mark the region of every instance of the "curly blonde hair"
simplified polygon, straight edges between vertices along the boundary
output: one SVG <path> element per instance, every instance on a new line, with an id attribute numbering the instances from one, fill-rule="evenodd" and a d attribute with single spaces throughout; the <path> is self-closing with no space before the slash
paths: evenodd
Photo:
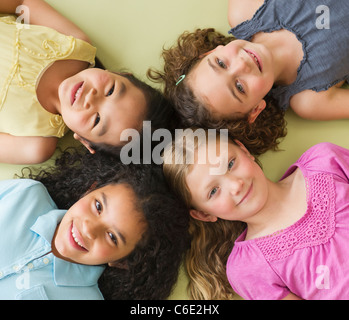
<path id="1" fill-rule="evenodd" d="M 191 298 L 198 300 L 226 300 L 239 298 L 229 284 L 226 274 L 226 266 L 227 260 L 236 239 L 243 231 L 246 227 L 246 223 L 241 222 L 218 219 L 215 223 L 199 221 L 190 217 L 190 226 L 189 231 L 192 238 L 190 250 L 187 252 L 185 265 L 189 280 L 188 290 Z M 165 177 L 171 188 L 178 198 L 182 199 L 188 209 L 193 209 L 191 203 L 192 199 L 191 194 L 186 182 L 186 178 L 192 167 L 192 163 L 184 163 L 180 160 L 191 158 L 204 141 L 197 139 L 182 144 L 181 142 L 176 140 L 165 148 L 163 156 L 163 169 Z M 204 130 L 201 128 L 191 128 L 195 132 L 198 130 Z M 217 137 L 220 137 L 220 132 L 216 131 Z M 207 140 L 208 138 L 207 129 L 205 131 Z M 177 148 L 179 144 L 182 148 Z M 179 139 L 183 139 L 182 135 Z"/>
<path id="2" fill-rule="evenodd" d="M 246 118 L 234 120 L 228 119 L 215 119 L 203 103 L 194 94 L 188 83 L 188 76 L 178 86 L 176 84 L 180 76 L 189 74 L 206 53 L 214 49 L 219 45 L 225 45 L 234 40 L 234 37 L 227 37 L 216 31 L 212 27 L 207 29 L 199 29 L 191 33 L 186 31 L 179 37 L 175 46 L 163 50 L 162 55 L 164 62 L 164 71 L 149 69 L 147 75 L 150 80 L 164 84 L 164 93 L 167 98 L 172 101 L 181 118 L 180 126 L 187 127 L 196 126 L 206 128 L 212 128 L 217 129 L 226 128 L 239 140 L 248 148 L 251 153 L 257 156 L 269 150 L 276 150 L 281 138 L 286 137 L 286 122 L 284 116 L 285 112 L 278 108 L 274 101 L 269 95 L 265 97 L 267 103 L 267 107 L 257 118 L 253 124 L 249 123 Z"/>

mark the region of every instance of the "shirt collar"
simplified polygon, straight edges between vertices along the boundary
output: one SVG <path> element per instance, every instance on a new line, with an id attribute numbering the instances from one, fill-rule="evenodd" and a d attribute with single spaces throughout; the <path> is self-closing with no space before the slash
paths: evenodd
<path id="1" fill-rule="evenodd" d="M 105 266 L 92 266 L 77 264 L 63 260 L 54 256 L 54 261 L 53 265 L 54 273 L 54 281 L 57 286 L 92 286 L 97 284 L 99 278 L 105 269 Z M 45 240 L 51 248 L 51 245 L 54 234 L 57 227 L 67 210 L 59 210 L 55 209 L 50 211 L 46 214 L 39 217 L 34 224 L 31 229 Z"/>

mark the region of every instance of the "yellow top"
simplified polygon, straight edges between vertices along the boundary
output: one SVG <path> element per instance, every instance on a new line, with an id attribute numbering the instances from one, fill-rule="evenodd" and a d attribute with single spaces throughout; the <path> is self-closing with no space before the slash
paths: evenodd
<path id="1" fill-rule="evenodd" d="M 48 67 L 58 60 L 65 60 L 70 59 L 84 61 L 94 65 L 96 48 L 86 42 L 71 36 L 66 36 L 48 27 L 18 24 L 13 16 L 0 17 L 0 131 L 17 136 L 49 136 L 62 137 L 68 129 L 64 123 L 60 115 L 50 113 L 40 105 L 35 92 L 41 76 Z"/>

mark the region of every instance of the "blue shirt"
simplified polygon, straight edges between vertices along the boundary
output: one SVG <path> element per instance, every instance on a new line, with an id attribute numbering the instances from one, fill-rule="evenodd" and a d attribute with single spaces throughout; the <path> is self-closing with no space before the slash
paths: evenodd
<path id="1" fill-rule="evenodd" d="M 349 1 L 331 0 L 265 0 L 264 4 L 257 10 L 252 19 L 243 22 L 228 32 L 237 38 L 250 41 L 257 32 L 271 32 L 276 30 L 285 29 L 292 32 L 302 44 L 304 56 L 298 69 L 297 78 L 290 86 L 278 86 L 271 90 L 271 95 L 275 98 L 282 109 L 288 109 L 290 97 L 305 90 L 323 91 L 343 80 L 349 81 Z M 325 25 L 328 18 L 329 26 Z"/>
<path id="2" fill-rule="evenodd" d="M 58 210 L 44 186 L 39 182 L 27 179 L 18 179 L 0 181 L 0 299 L 28 299 L 32 300 L 47 299 L 104 299 L 96 283 L 104 270 L 104 266 L 91 266 L 76 264 L 55 257 L 51 252 L 51 243 L 57 226 L 67 210 Z"/>

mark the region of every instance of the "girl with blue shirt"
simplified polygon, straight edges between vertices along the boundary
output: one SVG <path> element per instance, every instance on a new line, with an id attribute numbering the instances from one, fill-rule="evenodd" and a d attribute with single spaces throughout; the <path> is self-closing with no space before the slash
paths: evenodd
<path id="1" fill-rule="evenodd" d="M 165 63 L 164 72 L 150 72 L 151 79 L 165 82 L 165 93 L 175 104 L 186 126 L 199 126 L 215 128 L 230 128 L 234 136 L 243 141 L 250 151 L 256 155 L 276 147 L 280 138 L 286 135 L 284 116 L 285 110 L 290 106 L 300 117 L 317 120 L 328 120 L 349 118 L 349 91 L 342 88 L 343 83 L 349 81 L 349 37 L 346 31 L 349 26 L 349 3 L 345 1 L 328 0 L 320 2 L 316 0 L 305 1 L 301 0 L 290 1 L 284 0 L 229 0 L 228 20 L 232 28 L 229 32 L 234 37 L 226 37 L 212 29 L 198 30 L 192 33 L 186 32 L 179 37 L 177 45 L 163 52 Z"/>
<path id="2" fill-rule="evenodd" d="M 163 299 L 167 297 L 177 279 L 178 271 L 182 256 L 188 244 L 188 222 L 186 210 L 168 190 L 164 181 L 160 168 L 149 165 L 124 165 L 113 158 L 102 154 L 94 155 L 88 153 L 79 159 L 78 154 L 65 153 L 58 161 L 57 167 L 51 171 L 43 171 L 33 179 L 23 179 L 5 180 L 0 182 L 0 299 Z"/>

